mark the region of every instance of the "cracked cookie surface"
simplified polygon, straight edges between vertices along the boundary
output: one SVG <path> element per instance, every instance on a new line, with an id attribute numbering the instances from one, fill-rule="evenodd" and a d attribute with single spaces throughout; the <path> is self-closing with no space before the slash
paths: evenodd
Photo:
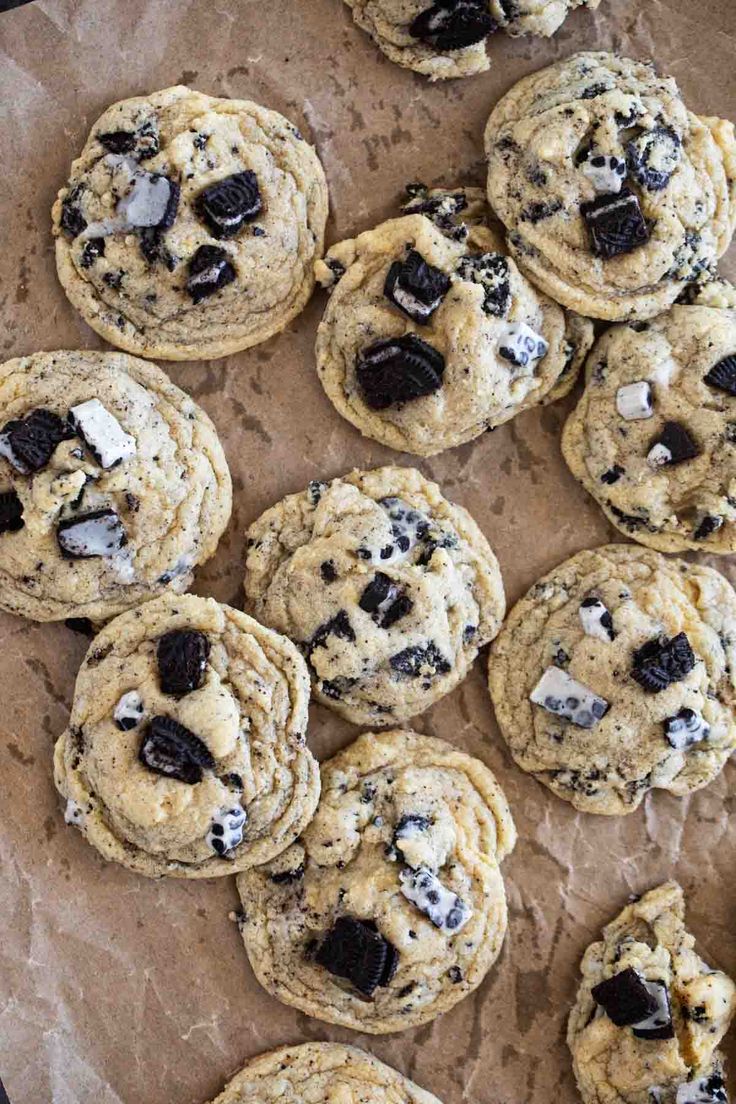
<path id="1" fill-rule="evenodd" d="M 248 530 L 245 584 L 247 608 L 259 620 L 294 640 L 308 660 L 316 699 L 355 723 L 388 725 L 420 713 L 451 690 L 465 677 L 480 648 L 497 634 L 506 605 L 498 561 L 482 533 L 465 509 L 446 501 L 438 487 L 412 468 L 387 467 L 365 472 L 356 471 L 327 483 L 313 482 L 305 492 L 288 496 L 263 514 Z"/>
<path id="2" fill-rule="evenodd" d="M 694 951 L 695 938 L 684 927 L 685 902 L 681 886 L 671 881 L 649 891 L 625 907 L 618 917 L 604 928 L 601 941 L 591 944 L 581 963 L 582 980 L 568 1024 L 568 1044 L 572 1054 L 575 1075 L 584 1104 L 707 1104 L 720 1104 L 727 1099 L 723 1078 L 723 1056 L 717 1049 L 736 1010 L 736 986 L 724 972 L 710 968 Z M 642 1026 L 641 1014 L 648 995 L 658 997 L 654 1016 L 659 1022 Z"/>
<path id="3" fill-rule="evenodd" d="M 489 161 L 488 192 L 490 205 L 506 227 L 510 251 L 526 275 L 555 300 L 589 317 L 615 321 L 650 318 L 670 306 L 689 282 L 707 279 L 730 243 L 736 222 L 736 143 L 732 122 L 697 116 L 685 107 L 674 79 L 659 76 L 652 65 L 607 53 L 581 53 L 523 79 L 496 105 L 487 124 L 485 142 Z"/>
<path id="4" fill-rule="evenodd" d="M 736 551 L 736 310 L 696 305 L 675 307 L 651 322 L 610 328 L 595 345 L 587 362 L 585 391 L 565 426 L 562 442 L 563 454 L 573 474 L 598 502 L 611 522 L 631 539 L 665 552 L 696 550 L 727 554 Z M 714 301 L 727 301 L 728 288 L 714 284 Z"/>
<path id="5" fill-rule="evenodd" d="M 93 640 L 77 679 L 69 726 L 55 745 L 55 782 L 66 803 L 66 817 L 103 856 L 146 876 L 194 878 L 228 875 L 272 858 L 289 845 L 310 820 L 319 798 L 319 769 L 306 745 L 309 680 L 303 660 L 291 643 L 238 611 L 206 597 L 166 595 L 116 618 Z"/>
<path id="6" fill-rule="evenodd" d="M 42 622 L 80 616 L 101 622 L 166 590 L 184 590 L 191 584 L 193 568 L 212 557 L 231 511 L 231 482 L 224 453 L 209 417 L 154 364 L 116 352 L 60 351 L 13 359 L 0 366 L 0 605 L 7 610 Z"/>
<path id="7" fill-rule="evenodd" d="M 304 306 L 314 286 L 313 264 L 322 251 L 328 204 L 326 178 L 315 151 L 284 116 L 250 101 L 211 97 L 180 85 L 112 105 L 97 121 L 52 210 L 58 274 L 69 299 L 90 326 L 114 345 L 143 356 L 177 360 L 219 357 L 253 346 L 281 330 Z"/>
<path id="8" fill-rule="evenodd" d="M 512 610 L 490 653 L 489 686 L 499 726 L 517 764 L 582 812 L 623 815 L 636 809 L 650 790 L 661 788 L 681 797 L 708 784 L 718 775 L 736 745 L 736 725 L 733 712 L 736 694 L 736 594 L 726 579 L 713 569 L 666 558 L 658 553 L 628 545 L 611 545 L 579 553 L 542 578 Z"/>
<path id="9" fill-rule="evenodd" d="M 515 845 L 515 831 L 506 800 L 492 773 L 480 762 L 443 741 L 411 732 L 395 731 L 365 734 L 322 766 L 322 796 L 315 817 L 300 839 L 276 860 L 237 878 L 243 909 L 241 930 L 251 965 L 259 981 L 271 994 L 319 1019 L 374 1033 L 399 1031 L 433 1019 L 475 989 L 498 956 L 507 925 L 505 894 L 499 864 Z"/>

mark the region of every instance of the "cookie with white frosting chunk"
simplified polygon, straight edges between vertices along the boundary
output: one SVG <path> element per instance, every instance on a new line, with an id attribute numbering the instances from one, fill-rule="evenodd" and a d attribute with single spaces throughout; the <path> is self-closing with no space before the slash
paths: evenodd
<path id="1" fill-rule="evenodd" d="M 303 660 L 291 642 L 265 628 L 246 615 L 207 597 L 165 595 L 115 619 L 93 640 L 77 679 L 69 726 L 55 745 L 55 782 L 66 804 L 65 816 L 104 857 L 150 877 L 203 878 L 230 874 L 270 859 L 289 846 L 313 815 L 319 795 L 318 767 L 305 743 L 310 680 Z"/>
<path id="2" fill-rule="evenodd" d="M 442 741 L 404 730 L 365 734 L 321 766 L 322 794 L 314 819 L 298 841 L 275 860 L 238 876 L 243 911 L 239 923 L 251 966 L 262 985 L 278 999 L 317 1018 L 374 1034 L 399 1031 L 433 1020 L 477 987 L 499 954 L 507 926 L 506 900 L 499 864 L 515 845 L 515 830 L 506 800 L 493 775 L 483 764 Z"/>
<path id="3" fill-rule="evenodd" d="M 609 545 L 573 556 L 536 583 L 512 610 L 490 653 L 489 686 L 499 726 L 517 764 L 581 811 L 609 815 L 627 814 L 637 808 L 650 790 L 663 789 L 682 797 L 710 783 L 719 773 L 736 746 L 736 593 L 726 578 L 711 568 L 665 558 L 658 553 L 628 545 Z"/>
<path id="4" fill-rule="evenodd" d="M 717 1050 L 736 1010 L 736 986 L 726 974 L 707 965 L 694 950 L 695 939 L 684 926 L 685 903 L 682 888 L 675 882 L 667 882 L 634 899 L 586 951 L 581 964 L 582 980 L 568 1024 L 567 1039 L 583 1104 L 727 1104 L 722 1054 Z"/>

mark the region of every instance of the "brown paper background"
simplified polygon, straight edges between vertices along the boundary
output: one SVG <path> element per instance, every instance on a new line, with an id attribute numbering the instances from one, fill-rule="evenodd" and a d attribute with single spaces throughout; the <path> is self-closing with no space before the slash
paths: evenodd
<path id="1" fill-rule="evenodd" d="M 486 761 L 497 773 L 512 804 L 521 840 L 505 868 L 511 915 L 510 933 L 498 963 L 475 994 L 431 1025 L 385 1038 L 356 1035 L 283 1007 L 256 985 L 230 912 L 238 903 L 233 880 L 151 882 L 103 861 L 63 819 L 51 779 L 52 742 L 64 726 L 85 641 L 61 626 L 36 626 L 2 614 L 0 625 L 0 1071 L 13 1104 L 203 1104 L 247 1058 L 279 1045 L 317 1038 L 356 1042 L 412 1077 L 448 1104 L 570 1104 L 577 1099 L 563 1033 L 582 951 L 629 895 L 675 875 L 689 893 L 689 919 L 704 955 L 736 976 L 733 793 L 733 764 L 710 787 L 686 800 L 655 793 L 636 814 L 616 821 L 581 815 L 515 768 L 495 728 L 485 684 L 485 656 L 462 686 L 415 722 L 415 728 L 450 740 Z M 677 78 L 693 110 L 736 118 L 736 5 L 730 0 L 605 0 L 598 13 L 576 12 L 553 41 L 497 38 L 491 44 L 493 70 L 472 79 L 438 86 L 390 64 L 355 26 L 340 0 L 39 0 L 0 16 L 0 342 L 4 358 L 63 347 L 103 347 L 70 307 L 55 278 L 48 209 L 94 119 L 113 101 L 182 81 L 211 94 L 252 98 L 289 115 L 317 144 L 331 188 L 330 242 L 352 234 L 390 214 L 405 182 L 419 178 L 431 183 L 483 182 L 482 129 L 491 106 L 520 76 L 580 48 L 611 49 L 654 58 Z M 197 580 L 197 590 L 240 605 L 243 530 L 265 507 L 315 477 L 410 459 L 364 439 L 331 408 L 317 381 L 311 351 L 324 297 L 320 292 L 286 332 L 248 352 L 206 364 L 169 365 L 171 377 L 200 401 L 218 425 L 234 478 L 236 511 L 219 553 Z M 496 432 L 417 466 L 471 511 L 497 550 L 510 601 L 565 556 L 616 536 L 562 464 L 558 435 L 568 404 L 524 414 Z M 357 730 L 314 705 L 309 742 L 321 758 L 349 742 Z"/>

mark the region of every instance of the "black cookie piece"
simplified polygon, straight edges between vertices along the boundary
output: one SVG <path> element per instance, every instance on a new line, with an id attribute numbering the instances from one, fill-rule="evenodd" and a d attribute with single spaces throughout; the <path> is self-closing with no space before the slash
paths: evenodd
<path id="1" fill-rule="evenodd" d="M 82 185 L 75 185 L 68 193 L 62 202 L 60 225 L 63 231 L 72 238 L 76 238 L 87 227 L 87 222 L 81 212 L 79 203 L 83 190 Z"/>
<path id="2" fill-rule="evenodd" d="M 716 389 L 721 390 L 732 396 L 736 396 L 736 354 L 727 357 L 718 362 L 704 377 L 705 382 Z"/>
<path id="3" fill-rule="evenodd" d="M 693 539 L 698 540 L 705 540 L 719 530 L 724 525 L 724 517 L 717 515 L 705 515 L 700 521 L 693 533 Z"/>
<path id="4" fill-rule="evenodd" d="M 453 193 L 445 192 L 430 197 L 429 190 L 423 183 L 408 184 L 406 190 L 409 200 L 401 209 L 405 214 L 425 214 L 447 236 L 455 240 L 466 240 L 468 233 L 467 228 L 463 223 L 456 224 L 455 219 L 467 206 L 467 197 L 461 192 Z"/>
<path id="5" fill-rule="evenodd" d="M 39 471 L 47 465 L 56 448 L 63 440 L 70 439 L 74 434 L 68 423 L 51 411 L 40 408 L 34 410 L 24 418 L 8 422 L 0 432 L 0 454 L 5 455 L 15 469 L 23 475 Z"/>
<path id="6" fill-rule="evenodd" d="M 188 729 L 169 716 L 154 716 L 147 727 L 139 751 L 139 760 L 151 771 L 180 781 L 190 785 L 200 782 L 205 769 L 213 770 L 215 766 L 214 758 L 202 740 Z"/>
<path id="7" fill-rule="evenodd" d="M 301 880 L 305 872 L 305 867 L 303 863 L 292 870 L 281 871 L 270 874 L 270 879 L 274 884 L 281 885 L 289 885 Z"/>
<path id="8" fill-rule="evenodd" d="M 445 368 L 445 360 L 440 352 L 413 334 L 407 334 L 402 337 L 380 340 L 359 352 L 356 368 L 357 381 L 366 405 L 375 410 L 385 409 L 394 404 L 413 400 L 433 393 L 441 387 Z"/>
<path id="9" fill-rule="evenodd" d="M 120 155 L 130 153 L 135 149 L 136 143 L 136 136 L 135 132 L 123 130 L 101 133 L 97 135 L 98 140 L 109 153 Z"/>
<path id="10" fill-rule="evenodd" d="M 413 607 L 413 603 L 387 575 L 382 572 L 378 572 L 364 590 L 359 601 L 360 608 L 371 614 L 374 621 L 382 628 L 389 628 L 410 612 Z"/>
<path id="11" fill-rule="evenodd" d="M 633 968 L 627 968 L 592 988 L 591 994 L 596 1003 L 602 1006 L 613 1023 L 620 1027 L 640 1023 L 657 1010 L 657 1001 L 647 988 L 641 976 Z"/>
<path id="12" fill-rule="evenodd" d="M 332 635 L 349 642 L 354 642 L 356 638 L 348 616 L 346 610 L 339 610 L 336 615 L 318 627 L 313 636 L 310 645 L 310 651 L 318 647 L 325 647 L 328 637 Z"/>
<path id="13" fill-rule="evenodd" d="M 159 639 L 157 649 L 157 659 L 161 689 L 164 693 L 179 697 L 183 696 L 201 687 L 204 681 L 206 666 L 210 651 L 210 642 L 205 634 L 196 630 L 173 630 L 166 633 Z"/>
<path id="14" fill-rule="evenodd" d="M 682 681 L 695 666 L 696 659 L 686 634 L 682 632 L 672 638 L 658 637 L 648 642 L 634 652 L 631 676 L 649 693 L 659 693 L 673 683 Z"/>
<path id="15" fill-rule="evenodd" d="M 121 155 L 130 154 L 135 154 L 140 161 L 153 157 L 159 152 L 160 144 L 158 130 L 154 119 L 149 119 L 140 126 L 136 131 L 120 130 L 110 132 L 98 133 L 97 139 L 109 153 Z"/>
<path id="16" fill-rule="evenodd" d="M 671 455 L 662 462 L 668 465 L 675 465 L 696 458 L 700 453 L 700 449 L 686 428 L 678 422 L 670 421 L 666 422 L 660 435 L 652 440 L 650 444 L 650 450 L 656 446 L 661 446 Z"/>
<path id="17" fill-rule="evenodd" d="M 665 983 L 661 981 L 647 981 L 646 986 L 650 993 L 655 998 L 656 1008 L 650 1015 L 633 1025 L 633 1033 L 635 1037 L 651 1040 L 664 1040 L 674 1038 L 671 1007 L 668 989 Z"/>
<path id="18" fill-rule="evenodd" d="M 626 147 L 626 158 L 629 171 L 639 184 L 650 191 L 661 191 L 667 186 L 681 159 L 682 144 L 678 135 L 669 127 L 658 127 L 651 131 L 643 133 L 628 143 Z"/>
<path id="19" fill-rule="evenodd" d="M 230 238 L 236 235 L 243 225 L 253 220 L 262 212 L 262 202 L 256 174 L 249 169 L 232 175 L 209 186 L 197 197 L 195 204 L 197 214 L 203 220 L 214 237 L 218 239 Z"/>
<path id="20" fill-rule="evenodd" d="M 224 250 L 216 246 L 202 245 L 197 250 L 189 262 L 189 273 L 186 288 L 196 305 L 235 280 L 235 270 Z"/>
<path id="21" fill-rule="evenodd" d="M 371 998 L 377 988 L 388 985 L 398 966 L 399 954 L 393 946 L 377 932 L 374 925 L 349 917 L 340 917 L 317 949 L 315 956 L 316 962 L 335 976 L 347 979 L 366 997 Z"/>
<path id="22" fill-rule="evenodd" d="M 16 491 L 11 490 L 0 493 L 0 533 L 13 532 L 18 531 L 24 527 L 23 514 L 23 505 Z"/>
<path id="23" fill-rule="evenodd" d="M 390 266 L 384 285 L 383 293 L 396 307 L 418 324 L 427 324 L 433 314 L 442 302 L 450 287 L 450 278 L 439 269 L 427 263 L 419 252 L 411 249 L 403 261 L 396 261 Z"/>
<path id="24" fill-rule="evenodd" d="M 625 468 L 615 463 L 614 466 L 603 473 L 600 478 L 602 483 L 609 485 L 615 484 L 625 472 Z"/>
<path id="25" fill-rule="evenodd" d="M 483 310 L 488 314 L 497 317 L 503 317 L 507 314 L 511 299 L 509 268 L 507 259 L 501 254 L 490 252 L 468 256 L 459 261 L 458 272 L 462 279 L 480 284 L 484 290 Z"/>
<path id="26" fill-rule="evenodd" d="M 99 257 L 104 256 L 105 250 L 105 238 L 95 238 L 87 241 L 84 245 L 80 259 L 80 263 L 83 268 L 87 269 L 91 267 Z"/>
<path id="27" fill-rule="evenodd" d="M 606 259 L 631 252 L 649 241 L 650 229 L 641 210 L 638 198 L 626 188 L 618 194 L 608 194 L 600 196 L 592 201 L 581 205 L 581 212 L 589 229 L 593 251 L 596 256 Z"/>
<path id="28" fill-rule="evenodd" d="M 127 533 L 117 513 L 111 509 L 101 509 L 84 514 L 79 514 L 59 522 L 57 529 L 57 540 L 62 556 L 70 559 L 108 557 L 121 550 L 127 542 Z"/>
<path id="29" fill-rule="evenodd" d="M 423 668 L 431 668 L 429 677 L 449 673 L 451 666 L 434 643 L 430 642 L 425 645 L 417 645 L 411 646 L 392 656 L 389 661 L 391 667 L 396 673 L 412 677 L 417 677 L 424 674 Z"/>
<path id="30" fill-rule="evenodd" d="M 398 859 L 400 852 L 404 862 L 408 862 L 401 846 L 401 840 L 408 838 L 412 838 L 418 833 L 427 831 L 431 825 L 430 819 L 421 814 L 403 814 L 395 826 L 391 843 L 387 849 L 388 857 L 394 861 Z"/>
<path id="31" fill-rule="evenodd" d="M 408 27 L 411 36 L 427 43 L 439 51 L 450 51 L 464 48 L 482 41 L 497 29 L 497 25 L 489 13 L 486 0 L 438 0 L 438 2 L 419 14 Z"/>

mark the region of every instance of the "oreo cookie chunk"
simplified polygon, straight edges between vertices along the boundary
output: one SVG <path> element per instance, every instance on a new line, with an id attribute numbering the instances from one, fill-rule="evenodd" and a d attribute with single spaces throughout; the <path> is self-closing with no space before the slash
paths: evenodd
<path id="1" fill-rule="evenodd" d="M 525 368 L 536 362 L 545 356 L 549 347 L 547 341 L 538 334 L 527 324 L 523 322 L 507 323 L 503 328 L 498 343 L 499 356 L 518 367 Z"/>
<path id="2" fill-rule="evenodd" d="M 656 637 L 634 651 L 631 675 L 648 693 L 660 693 L 672 684 L 684 680 L 696 665 L 696 658 L 688 638 L 683 631 L 671 638 L 665 637 Z"/>
<path id="3" fill-rule="evenodd" d="M 128 731 L 137 727 L 141 722 L 145 714 L 145 709 L 143 701 L 139 692 L 134 689 L 123 694 L 116 704 L 113 714 L 113 718 L 117 727 L 122 731 Z"/>
<path id="4" fill-rule="evenodd" d="M 425 868 L 414 869 L 406 868 L 399 873 L 401 893 L 421 912 L 425 914 L 433 925 L 445 932 L 459 932 L 471 918 L 472 910 L 457 894 L 447 889 L 433 872 Z"/>
<path id="5" fill-rule="evenodd" d="M 24 527 L 23 515 L 24 511 L 23 505 L 16 491 L 11 490 L 0 492 L 0 533 L 17 532 Z"/>
<path id="6" fill-rule="evenodd" d="M 410 250 L 404 260 L 394 262 L 389 269 L 384 287 L 384 295 L 407 316 L 419 324 L 426 324 L 442 302 L 450 287 L 450 278 L 439 269 L 428 264 L 416 250 Z"/>
<path id="7" fill-rule="evenodd" d="M 157 646 L 157 659 L 160 684 L 163 693 L 179 697 L 201 688 L 204 681 L 210 649 L 210 642 L 204 633 L 193 630 L 173 630 L 164 634 L 159 640 Z"/>
<path id="8" fill-rule="evenodd" d="M 589 595 L 584 598 L 580 605 L 579 612 L 580 619 L 584 632 L 588 635 L 608 643 L 614 640 L 616 635 L 610 611 L 600 599 L 593 595 Z"/>
<path id="9" fill-rule="evenodd" d="M 148 725 L 139 749 L 139 760 L 149 770 L 192 786 L 202 781 L 204 771 L 214 769 L 215 761 L 205 743 L 196 735 L 171 717 L 165 716 L 154 716 Z"/>
<path id="10" fill-rule="evenodd" d="M 103 469 L 112 468 L 135 455 L 136 449 L 135 439 L 124 431 L 116 417 L 97 399 L 91 399 L 70 408 L 70 421 L 75 430 L 85 443 L 94 457 Z"/>
<path id="11" fill-rule="evenodd" d="M 646 983 L 645 979 L 633 968 L 628 968 L 612 975 L 592 988 L 591 995 L 597 1004 L 603 1008 L 610 1019 L 619 1027 L 632 1025 L 649 1017 L 657 1010 L 658 1002 Z"/>
<path id="12" fill-rule="evenodd" d="M 670 127 L 658 127 L 651 131 L 647 131 L 630 141 L 626 147 L 627 162 L 630 173 L 643 188 L 653 192 L 660 192 L 667 187 L 682 158 L 682 143 L 678 134 Z"/>
<path id="13" fill-rule="evenodd" d="M 200 193 L 196 201 L 196 210 L 214 237 L 220 239 L 234 237 L 246 223 L 251 222 L 258 217 L 262 210 L 262 201 L 257 176 L 253 171 L 248 170 L 232 175 L 209 186 Z"/>
<path id="14" fill-rule="evenodd" d="M 444 357 L 439 351 L 414 334 L 407 334 L 402 337 L 392 338 L 373 343 L 359 352 L 355 369 L 357 381 L 364 400 L 371 409 L 382 410 L 392 405 L 407 402 L 430 395 L 441 388 L 445 366 Z"/>
<path id="15" fill-rule="evenodd" d="M 346 979 L 365 997 L 371 998 L 379 986 L 384 987 L 390 983 L 398 966 L 399 954 L 389 941 L 379 934 L 374 925 L 351 917 L 340 917 L 322 941 L 315 954 L 315 961 L 335 976 Z"/>
<path id="16" fill-rule="evenodd" d="M 56 531 L 59 548 L 63 557 L 73 559 L 112 557 L 121 551 L 127 543 L 127 534 L 121 519 L 114 510 L 107 508 L 71 516 L 59 522 Z"/>
<path id="17" fill-rule="evenodd" d="M 222 809 L 216 813 L 206 837 L 206 841 L 215 853 L 220 856 L 230 855 L 242 842 L 247 821 L 247 813 L 240 804 Z"/>
<path id="18" fill-rule="evenodd" d="M 236 273 L 227 253 L 219 247 L 208 245 L 201 245 L 189 261 L 186 288 L 194 303 L 198 304 L 235 281 Z"/>
<path id="19" fill-rule="evenodd" d="M 706 384 L 731 396 L 736 396 L 736 353 L 722 359 L 710 369 L 704 377 Z"/>
<path id="20" fill-rule="evenodd" d="M 6 423 L 0 431 L 0 457 L 4 457 L 18 473 L 28 475 L 39 471 L 47 466 L 59 444 L 74 435 L 68 423 L 52 411 L 45 409 L 35 409 L 21 419 L 14 419 Z"/>
<path id="21" fill-rule="evenodd" d="M 647 454 L 647 460 L 652 467 L 656 468 L 666 465 L 679 464 L 696 458 L 700 452 L 697 444 L 685 426 L 673 421 L 668 421 L 659 435 L 651 442 L 651 446 Z"/>
<path id="22" fill-rule="evenodd" d="M 708 738 L 710 734 L 710 726 L 705 720 L 700 712 L 684 706 L 676 715 L 665 719 L 664 724 L 665 735 L 668 743 L 677 750 L 684 750 Z"/>
<path id="23" fill-rule="evenodd" d="M 604 195 L 580 207 L 589 231 L 592 248 L 596 256 L 607 260 L 628 253 L 646 244 L 650 237 L 650 229 L 643 215 L 637 196 L 625 188 L 619 193 Z"/>
<path id="24" fill-rule="evenodd" d="M 612 154 L 606 154 L 592 147 L 585 152 L 579 163 L 581 172 L 585 175 L 592 185 L 596 193 L 604 195 L 614 195 L 619 194 L 623 186 L 627 171 L 626 160 Z"/>
<path id="25" fill-rule="evenodd" d="M 557 667 L 549 666 L 530 694 L 530 700 L 547 711 L 568 720 L 573 724 L 581 728 L 588 729 L 594 728 L 610 709 L 610 703 L 573 678 L 565 671 Z"/>
<path id="26" fill-rule="evenodd" d="M 472 254 L 463 258 L 458 267 L 458 273 L 464 280 L 480 284 L 483 289 L 483 310 L 489 315 L 500 318 L 505 317 L 511 304 L 510 270 L 508 260 L 501 253 Z"/>
<path id="27" fill-rule="evenodd" d="M 484 40 L 498 28 L 490 14 L 486 0 L 439 0 L 415 17 L 409 27 L 409 35 L 427 43 L 437 50 L 442 52 L 466 48 Z"/>

